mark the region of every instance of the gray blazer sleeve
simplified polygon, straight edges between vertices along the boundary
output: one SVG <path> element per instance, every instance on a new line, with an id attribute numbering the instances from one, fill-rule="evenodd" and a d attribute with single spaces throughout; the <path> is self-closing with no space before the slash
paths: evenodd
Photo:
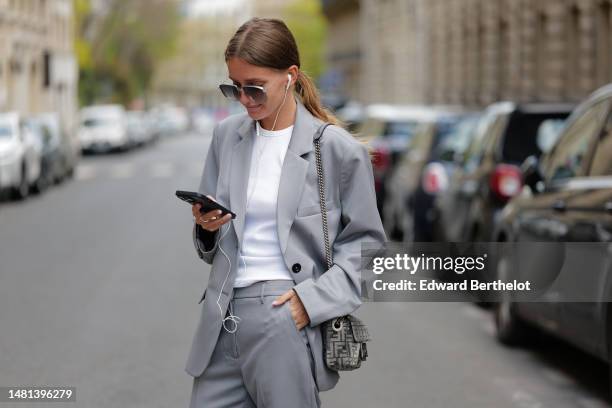
<path id="1" fill-rule="evenodd" d="M 218 125 L 216 125 L 213 131 L 213 137 L 207 155 L 198 191 L 202 194 L 216 197 L 217 183 L 219 171 L 218 162 L 218 150 L 217 131 Z M 219 234 L 218 230 L 214 232 L 207 231 L 194 222 L 193 231 L 193 239 L 195 248 L 198 255 L 205 263 L 212 264 L 214 256 L 218 247 Z"/>
<path id="2" fill-rule="evenodd" d="M 355 141 L 346 152 L 343 158 L 340 181 L 341 220 L 342 228 L 333 242 L 333 265 L 316 280 L 306 279 L 294 287 L 310 318 L 310 326 L 314 327 L 327 320 L 351 313 L 361 305 L 361 242 L 378 242 L 382 246 L 386 238 L 376 203 L 373 174 L 369 155 L 365 146 Z"/>

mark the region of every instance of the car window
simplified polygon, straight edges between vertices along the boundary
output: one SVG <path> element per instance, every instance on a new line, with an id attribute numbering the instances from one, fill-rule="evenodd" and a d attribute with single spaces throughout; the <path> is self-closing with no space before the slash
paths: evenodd
<path id="1" fill-rule="evenodd" d="M 612 176 L 612 114 L 609 114 L 601 137 L 596 147 L 589 175 L 594 176 Z"/>
<path id="2" fill-rule="evenodd" d="M 445 151 L 449 140 L 453 139 L 457 136 L 456 132 L 459 122 L 459 118 L 450 118 L 446 119 L 443 119 L 437 122 L 435 127 L 434 142 L 431 158 L 433 160 L 443 160 L 448 161 L 448 158 L 444 156 Z"/>
<path id="3" fill-rule="evenodd" d="M 0 139 L 5 138 L 10 138 L 13 134 L 13 129 L 11 125 L 8 121 L 4 122 L 0 121 Z"/>
<path id="4" fill-rule="evenodd" d="M 431 142 L 431 136 L 432 124 L 422 124 L 416 131 L 409 145 L 409 151 L 414 152 L 421 152 L 423 153 L 428 150 Z"/>
<path id="5" fill-rule="evenodd" d="M 546 170 L 546 179 L 551 182 L 573 177 L 581 176 L 583 173 L 584 161 L 602 126 L 607 112 L 607 102 L 599 102 L 584 113 L 570 124 L 561 137 L 558 145 L 554 149 Z"/>
<path id="6" fill-rule="evenodd" d="M 496 152 L 500 150 L 499 140 L 503 135 L 505 131 L 508 124 L 509 119 L 508 114 L 497 114 L 493 116 L 493 120 L 491 125 L 488 129 L 486 133 L 484 141 L 483 141 L 485 145 L 483 149 L 485 155 L 491 155 L 496 154 Z"/>
<path id="7" fill-rule="evenodd" d="M 98 117 L 94 118 L 85 118 L 82 123 L 84 127 L 100 127 L 112 125 L 118 123 L 118 119 L 117 118 L 107 117 Z"/>
<path id="8" fill-rule="evenodd" d="M 543 122 L 550 119 L 564 119 L 568 116 L 569 112 L 564 112 L 528 113 L 518 111 L 513 113 L 508 124 L 505 134 L 501 157 L 504 162 L 520 164 L 528 157 L 532 155 L 540 156 L 542 152 L 538 145 L 538 132 Z"/>
<path id="9" fill-rule="evenodd" d="M 411 121 L 407 122 L 398 122 L 392 121 L 386 123 L 384 132 L 383 136 L 396 136 L 400 135 L 409 137 L 413 136 L 417 128 L 417 124 Z"/>
<path id="10" fill-rule="evenodd" d="M 545 154 L 551 151 L 559 137 L 564 126 L 565 126 L 566 119 L 548 119 L 543 121 L 538 130 L 536 140 L 537 145 L 541 152 Z"/>
<path id="11" fill-rule="evenodd" d="M 468 172 L 474 170 L 480 163 L 483 155 L 485 144 L 485 139 L 489 133 L 488 131 L 496 117 L 495 115 L 487 114 L 480 119 L 475 131 L 473 138 L 465 154 L 464 165 L 465 168 Z"/>
<path id="12" fill-rule="evenodd" d="M 478 117 L 472 116 L 463 119 L 455 126 L 449 135 L 439 146 L 439 155 L 441 160 L 446 161 L 451 161 L 455 160 L 456 154 L 463 155 L 468 148 L 475 131 L 475 129 L 478 123 Z"/>

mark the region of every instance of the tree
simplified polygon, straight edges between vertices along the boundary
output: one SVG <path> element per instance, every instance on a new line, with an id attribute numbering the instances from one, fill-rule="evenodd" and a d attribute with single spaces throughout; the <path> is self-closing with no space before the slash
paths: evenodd
<path id="1" fill-rule="evenodd" d="M 91 103 L 95 100 L 103 99 L 127 104 L 137 97 L 144 96 L 150 84 L 157 63 L 173 53 L 178 31 L 179 16 L 178 3 L 173 0 L 108 0 L 107 11 L 101 16 L 92 15 L 88 0 L 76 0 L 76 8 L 79 33 L 76 46 L 81 70 L 81 81 L 80 94 L 82 103 Z"/>
<path id="2" fill-rule="evenodd" d="M 324 71 L 324 45 L 326 37 L 326 22 L 321 11 L 320 1 L 316 0 L 296 0 L 287 5 L 284 12 L 284 20 L 294 35 L 300 51 L 301 69 L 307 73 L 316 80 Z"/>

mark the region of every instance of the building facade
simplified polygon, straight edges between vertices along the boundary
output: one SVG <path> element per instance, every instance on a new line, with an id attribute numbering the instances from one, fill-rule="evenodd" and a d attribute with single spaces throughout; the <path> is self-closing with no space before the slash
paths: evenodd
<path id="1" fill-rule="evenodd" d="M 360 87 L 359 101 L 363 102 L 449 104 L 461 104 L 478 107 L 500 100 L 513 100 L 523 102 L 564 102 L 579 101 L 599 86 L 612 81 L 612 0 L 359 0 L 360 20 L 359 33 L 361 52 L 361 75 L 346 88 Z M 323 4 L 340 2 L 323 0 Z M 330 18 L 330 26 L 334 26 L 334 19 Z"/>
<path id="2" fill-rule="evenodd" d="M 341 95 L 352 100 L 361 100 L 361 88 L 354 84 L 359 84 L 362 73 L 362 64 L 365 62 L 362 57 L 361 39 L 359 35 L 360 31 L 360 0 L 326 1 L 322 5 L 322 10 L 329 23 L 327 27 L 327 37 L 325 54 L 327 71 L 321 79 L 322 85 L 327 92 Z"/>
<path id="3" fill-rule="evenodd" d="M 58 112 L 68 126 L 72 126 L 76 117 L 77 103 L 77 86 L 78 76 L 76 60 L 74 54 L 74 13 L 72 0 L 0 0 L 0 111 L 14 110 L 26 114 L 33 114 L 45 112 Z"/>
<path id="4" fill-rule="evenodd" d="M 219 90 L 219 84 L 229 82 L 224 56 L 225 47 L 236 29 L 252 15 L 254 5 L 248 0 L 237 0 L 215 7 L 208 7 L 203 3 L 196 0 L 187 0 L 183 9 L 184 18 L 181 24 L 181 30 L 176 55 L 161 63 L 156 69 L 150 94 L 150 103 L 154 105 L 168 103 L 191 108 L 203 106 L 211 108 L 227 107 L 228 103 Z"/>

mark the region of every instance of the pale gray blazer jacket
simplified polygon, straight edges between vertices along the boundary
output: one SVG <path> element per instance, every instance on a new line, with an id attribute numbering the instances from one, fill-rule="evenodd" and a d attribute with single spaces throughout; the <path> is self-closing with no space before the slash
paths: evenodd
<path id="1" fill-rule="evenodd" d="M 366 147 L 345 130 L 337 126 L 328 126 L 321 139 L 322 160 L 324 168 L 330 242 L 333 246 L 333 267 L 327 271 L 325 259 L 313 139 L 318 128 L 323 122 L 312 115 L 296 97 L 297 111 L 293 131 L 282 168 L 277 203 L 277 225 L 280 244 L 285 263 L 295 282 L 295 288 L 310 318 L 310 324 L 305 328 L 310 342 L 316 369 L 316 382 L 320 391 L 332 389 L 339 379 L 338 374 L 324 365 L 320 324 L 326 320 L 353 312 L 361 303 L 361 288 L 360 275 L 362 242 L 374 242 L 382 245 L 386 238 L 377 209 L 371 163 Z M 219 244 L 220 230 L 212 233 L 194 223 L 193 236 L 196 251 L 201 259 L 212 266 L 208 284 L 203 296 L 202 310 L 185 370 L 192 376 L 200 376 L 208 364 L 216 343 L 232 292 L 232 288 L 239 260 L 238 256 L 245 220 L 246 194 L 255 129 L 255 121 L 245 113 L 231 116 L 215 125 L 199 188 L 200 193 L 210 195 L 237 214 L 236 219 L 222 227 L 223 232 L 230 228 Z M 223 317 L 216 303 L 228 270 L 228 262 L 219 250 L 220 246 L 231 259 L 231 271 L 220 296 Z"/>

